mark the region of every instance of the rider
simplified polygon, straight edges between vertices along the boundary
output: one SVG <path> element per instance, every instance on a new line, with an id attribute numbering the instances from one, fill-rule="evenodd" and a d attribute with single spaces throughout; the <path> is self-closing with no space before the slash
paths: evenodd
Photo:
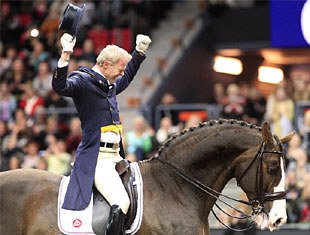
<path id="1" fill-rule="evenodd" d="M 91 200 L 93 183 L 98 190 L 107 200 L 111 206 L 111 210 L 107 227 L 107 235 L 113 235 L 124 234 L 124 219 L 129 207 L 130 202 L 127 194 L 119 176 L 115 169 L 115 164 L 123 159 L 119 153 L 119 147 L 122 129 L 117 104 L 116 95 L 126 89 L 136 74 L 141 64 L 145 58 L 145 53 L 151 41 L 149 37 L 141 34 L 137 35 L 135 51 L 130 55 L 127 51 L 115 45 L 109 45 L 102 49 L 96 60 L 96 64 L 91 68 L 83 67 L 67 75 L 70 56 L 75 45 L 76 38 L 67 33 L 63 33 L 60 41 L 63 49 L 57 66 L 54 71 L 52 83 L 53 88 L 59 95 L 72 97 L 81 121 L 82 131 L 82 140 L 77 149 L 76 158 L 71 174 L 70 180 L 62 208 L 72 210 L 82 210 L 86 208 Z"/>

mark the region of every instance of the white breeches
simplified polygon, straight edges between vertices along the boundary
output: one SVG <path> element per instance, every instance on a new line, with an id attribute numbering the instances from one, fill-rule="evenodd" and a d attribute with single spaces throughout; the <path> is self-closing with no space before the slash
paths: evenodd
<path id="1" fill-rule="evenodd" d="M 111 149 L 103 148 L 107 151 L 99 152 L 95 173 L 94 182 L 95 186 L 102 195 L 103 195 L 110 205 L 118 205 L 121 209 L 124 214 L 126 214 L 128 210 L 130 203 L 129 197 L 115 168 L 116 163 L 122 160 L 122 159 L 117 151 L 108 151 Z"/>

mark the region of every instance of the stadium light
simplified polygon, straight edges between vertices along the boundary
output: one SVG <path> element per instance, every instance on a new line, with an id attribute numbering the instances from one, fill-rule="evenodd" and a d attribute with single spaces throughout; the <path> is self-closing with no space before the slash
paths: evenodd
<path id="1" fill-rule="evenodd" d="M 216 56 L 214 59 L 214 63 L 213 67 L 214 71 L 221 73 L 231 74 L 234 75 L 238 75 L 242 72 L 243 68 L 242 63 L 239 59 L 228 57 Z"/>
<path id="2" fill-rule="evenodd" d="M 35 37 L 34 38 L 39 36 L 39 30 L 35 28 L 33 29 L 32 29 L 30 33 L 31 37 Z"/>
<path id="3" fill-rule="evenodd" d="M 269 83 L 273 84 L 277 84 L 281 82 L 282 81 L 284 76 L 283 73 L 282 69 L 273 67 L 264 66 L 260 66 L 258 69 L 258 80 L 261 82 Z"/>

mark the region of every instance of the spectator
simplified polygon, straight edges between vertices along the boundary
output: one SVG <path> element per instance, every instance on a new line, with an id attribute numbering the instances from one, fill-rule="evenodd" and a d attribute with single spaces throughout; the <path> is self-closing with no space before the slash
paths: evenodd
<path id="1" fill-rule="evenodd" d="M 66 151 L 66 146 L 65 141 L 61 139 L 57 139 L 55 135 L 49 135 L 47 139 L 48 139 L 49 145 L 48 149 L 44 152 L 44 157 L 47 162 L 47 170 L 54 173 L 61 175 L 67 175 L 70 173 L 70 169 L 71 155 L 67 152 Z"/>
<path id="2" fill-rule="evenodd" d="M 0 120 L 0 165 L 1 167 L 1 163 L 3 160 L 3 154 L 5 149 L 5 145 L 6 147 L 8 142 L 9 131 L 7 122 L 6 122 L 2 120 Z M 1 168 L 0 170 L 1 172 Z"/>
<path id="3" fill-rule="evenodd" d="M 38 143 L 39 147 L 39 151 L 44 150 L 47 148 L 47 145 L 45 141 L 46 135 L 46 118 L 45 114 L 41 114 L 36 116 L 40 116 L 40 118 L 37 118 L 37 117 L 33 120 L 33 124 L 31 126 L 32 133 L 32 137 L 31 138 Z M 39 120 L 40 119 L 42 120 Z"/>
<path id="4" fill-rule="evenodd" d="M 40 157 L 39 160 L 37 167 L 37 169 L 42 170 L 47 170 L 48 164 L 45 158 L 44 157 Z"/>
<path id="5" fill-rule="evenodd" d="M 306 223 L 310 223 L 310 177 L 308 174 L 308 176 L 306 179 L 306 183 L 304 188 L 303 189 L 301 196 L 302 203 L 301 210 L 300 218 L 300 222 Z"/>
<path id="6" fill-rule="evenodd" d="M 33 77 L 33 73 L 27 68 L 25 62 L 20 58 L 15 58 L 12 64 L 12 67 L 3 74 L 2 81 L 6 82 L 9 84 L 11 93 L 17 98 L 18 102 L 22 94 L 27 86 L 27 84 L 31 82 Z"/>
<path id="7" fill-rule="evenodd" d="M 2 147 L 4 144 L 5 140 L 9 134 L 9 132 L 8 125 L 6 121 L 0 120 L 0 146 Z M 1 151 L 0 151 L 1 154 L 3 152 Z"/>
<path id="8" fill-rule="evenodd" d="M 67 136 L 65 141 L 66 143 L 66 147 L 67 147 L 66 151 L 74 156 L 75 156 L 75 152 L 77 148 L 81 141 L 82 135 L 81 122 L 79 118 L 77 117 L 73 117 L 70 121 L 69 132 L 68 136 Z"/>
<path id="9" fill-rule="evenodd" d="M 9 85 L 5 82 L 4 82 L 0 84 L 0 120 L 8 122 L 12 122 L 13 120 L 13 116 L 17 106 L 17 102 L 15 97 L 10 93 Z"/>
<path id="10" fill-rule="evenodd" d="M 29 139 L 23 132 L 18 130 L 16 126 L 12 131 L 5 140 L 3 147 L 3 154 L 1 158 L 1 162 L 0 171 L 5 171 L 10 169 L 10 162 L 12 157 L 17 157 L 22 158 L 20 157 L 24 156 L 23 148 L 28 140 Z"/>
<path id="11" fill-rule="evenodd" d="M 19 20 L 15 16 L 13 7 L 11 6 L 13 3 L 9 1 L 1 1 L 0 4 L 0 24 L 1 22 L 0 31 L 1 29 L 0 33 L 1 41 L 5 44 L 3 45 L 11 44 L 18 45 L 19 41 L 19 38 L 23 30 L 22 26 L 20 24 Z"/>
<path id="12" fill-rule="evenodd" d="M 298 161 L 298 160 L 300 156 L 305 154 L 305 150 L 302 148 L 301 143 L 301 138 L 299 134 L 297 133 L 295 133 L 291 140 L 288 144 L 287 155 L 290 164 L 290 162 Z"/>
<path id="13" fill-rule="evenodd" d="M 302 190 L 297 184 L 297 176 L 295 171 L 289 171 L 287 174 L 287 181 L 286 179 L 287 184 L 286 199 L 287 203 L 287 207 L 288 223 L 296 223 L 298 222 L 300 218 L 301 204 L 300 197 Z"/>
<path id="14" fill-rule="evenodd" d="M 310 99 L 310 87 L 305 80 L 306 79 L 300 78 L 297 78 L 293 79 L 293 84 L 292 82 L 293 88 L 293 96 L 292 96 L 294 101 L 296 102 L 303 101 L 309 101 Z"/>
<path id="15" fill-rule="evenodd" d="M 134 118 L 133 130 L 128 131 L 126 135 L 125 136 L 124 142 L 125 150 L 126 154 L 134 154 L 137 156 L 137 160 L 144 160 L 151 151 L 152 149 L 152 136 L 155 134 L 150 129 L 147 124 L 146 121 L 143 116 L 138 116 Z"/>
<path id="16" fill-rule="evenodd" d="M 209 102 L 215 104 L 222 106 L 224 103 L 226 99 L 226 96 L 225 89 L 223 84 L 218 82 L 219 83 L 215 83 L 213 89 L 213 99 Z"/>
<path id="17" fill-rule="evenodd" d="M 201 117 L 195 114 L 191 114 L 193 115 L 190 115 L 188 119 L 186 120 L 184 128 L 187 129 L 188 129 L 192 127 L 197 127 L 202 120 Z"/>
<path id="18" fill-rule="evenodd" d="M 98 6 L 94 15 L 96 16 L 94 19 L 94 24 L 100 27 L 107 29 L 112 29 L 118 21 L 118 17 L 119 19 L 121 15 L 121 2 L 117 1 L 100 1 L 99 5 Z"/>
<path id="19" fill-rule="evenodd" d="M 306 152 L 301 152 L 296 161 L 290 165 L 289 171 L 291 169 L 296 171 L 297 179 L 297 183 L 298 187 L 303 188 L 305 187 L 307 177 L 309 176 L 310 172 L 310 167 L 308 163 L 307 162 L 307 157 L 305 153 Z"/>
<path id="20" fill-rule="evenodd" d="M 257 88 L 253 86 L 249 88 L 249 92 L 248 97 L 246 97 L 245 111 L 243 116 L 242 118 L 243 120 L 257 125 L 261 125 L 262 122 L 266 111 L 265 108 L 266 104 L 266 100 L 265 99 L 262 95 Z"/>
<path id="21" fill-rule="evenodd" d="M 223 117 L 226 118 L 231 119 L 229 118 L 236 119 L 241 119 L 244 113 L 244 109 L 245 101 L 246 103 L 245 97 L 241 96 L 239 90 L 239 86 L 236 84 L 230 84 L 227 88 L 227 98 L 224 104 L 223 110 L 222 113 Z"/>
<path id="22" fill-rule="evenodd" d="M 281 86 L 277 86 L 274 95 L 274 100 L 271 109 L 271 126 L 272 130 L 275 134 L 281 138 L 281 137 L 286 135 L 293 130 L 293 126 L 294 110 L 294 104 L 292 99 L 288 97 L 285 87 Z"/>
<path id="23" fill-rule="evenodd" d="M 303 123 L 300 128 L 300 133 L 302 137 L 302 148 L 306 150 L 308 158 L 308 162 L 310 162 L 310 110 L 308 110 L 304 113 L 303 122 Z"/>
<path id="24" fill-rule="evenodd" d="M 33 120 L 39 107 L 44 107 L 44 99 L 40 96 L 38 96 L 35 90 L 30 86 L 26 86 L 25 91 L 20 101 L 19 106 L 20 108 L 24 110 L 27 116 Z"/>
<path id="25" fill-rule="evenodd" d="M 271 123 L 272 119 L 272 115 L 273 107 L 275 100 L 275 88 L 274 91 L 269 94 L 266 101 L 266 111 L 264 115 L 264 121 L 268 121 L 266 122 Z M 283 86 L 284 86 L 284 88 L 286 83 L 282 82 L 283 83 L 280 83 L 276 86 Z"/>
<path id="26" fill-rule="evenodd" d="M 92 64 L 96 62 L 97 55 L 96 55 L 95 51 L 94 42 L 92 40 L 88 39 L 86 39 L 83 43 L 83 48 L 82 46 L 83 51 L 81 55 L 79 56 L 78 60 L 80 61 L 84 61 L 91 62 Z"/>
<path id="27" fill-rule="evenodd" d="M 58 36 L 59 36 L 58 29 L 60 22 L 61 16 L 59 7 L 55 5 L 52 5 L 49 9 L 48 15 L 44 19 L 40 27 L 41 33 L 44 35 L 42 35 L 47 41 L 47 45 L 50 53 L 54 54 L 53 49 L 54 51 L 54 47 L 57 42 Z"/>
<path id="28" fill-rule="evenodd" d="M 34 77 L 32 85 L 38 95 L 42 97 L 42 98 L 47 97 L 48 94 L 52 89 L 51 83 L 52 79 L 52 74 L 49 65 L 47 61 L 41 61 L 39 64 L 38 68 L 38 72 L 36 76 Z"/>
<path id="29" fill-rule="evenodd" d="M 0 50 L 1 54 L 0 63 L 0 77 L 5 72 L 11 67 L 14 60 L 17 56 L 17 49 L 13 46 L 11 45 L 7 47 L 4 54 L 2 53 L 2 49 Z"/>
<path id="30" fill-rule="evenodd" d="M 20 155 L 16 154 L 18 155 L 12 155 L 9 160 L 9 166 L 8 170 L 12 170 L 19 169 L 22 167 L 22 162 L 23 162 L 21 154 Z"/>
<path id="31" fill-rule="evenodd" d="M 40 159 L 39 150 L 39 146 L 37 142 L 30 140 L 26 145 L 24 149 L 25 155 L 23 158 L 23 161 L 21 165 L 21 168 L 38 168 Z"/>
<path id="32" fill-rule="evenodd" d="M 38 1 L 33 1 L 32 10 L 33 23 L 35 24 L 39 24 L 43 22 L 46 17 L 48 13 L 48 4 L 47 0 L 36 0 Z"/>
<path id="33" fill-rule="evenodd" d="M 34 38 L 32 41 L 32 50 L 29 56 L 29 65 L 34 69 L 35 73 L 37 73 L 40 62 L 45 61 L 50 59 L 49 54 L 45 49 L 43 42 L 41 42 L 38 38 Z"/>
<path id="34" fill-rule="evenodd" d="M 68 103 L 67 100 L 60 96 L 52 89 L 53 90 L 50 90 L 48 94 L 45 98 L 44 102 L 45 106 L 45 108 L 51 109 L 51 110 L 55 109 L 57 110 L 58 108 L 63 109 L 68 107 Z M 65 125 L 69 117 L 69 115 L 65 113 L 59 113 L 57 118 L 60 125 Z"/>
<path id="35" fill-rule="evenodd" d="M 9 150 L 15 149 L 22 150 L 23 148 L 31 137 L 32 135 L 31 130 L 27 125 L 27 117 L 25 113 L 22 109 L 17 109 L 15 113 L 15 122 L 9 123 L 10 134 L 9 137 L 9 143 L 7 146 Z"/>
<path id="36" fill-rule="evenodd" d="M 54 114 L 53 116 L 49 116 L 47 119 L 46 126 L 46 136 L 50 135 L 48 134 L 52 134 L 54 135 L 58 138 L 63 138 L 65 134 L 62 131 L 59 127 L 58 119 L 57 118 Z"/>
<path id="37" fill-rule="evenodd" d="M 84 27 L 87 28 L 92 27 L 93 22 L 95 17 L 96 5 L 96 3 L 94 2 L 88 1 L 86 5 L 85 3 L 83 16 L 80 23 L 80 27 Z M 76 2 L 75 4 L 79 6 L 83 6 L 81 5 L 86 1 L 82 0 L 75 0 Z"/>
<path id="38" fill-rule="evenodd" d="M 177 126 L 180 125 L 179 114 L 179 112 L 175 109 L 174 109 L 170 106 L 177 103 L 175 96 L 171 93 L 167 92 L 165 93 L 164 93 L 160 102 L 161 105 L 163 105 L 163 109 L 161 111 L 161 118 L 166 117 L 167 117 L 171 118 L 173 126 Z"/>
<path id="39" fill-rule="evenodd" d="M 160 122 L 160 126 L 156 133 L 156 141 L 160 144 L 164 143 L 169 137 L 178 131 L 179 130 L 172 125 L 172 121 L 170 117 L 163 117 Z"/>

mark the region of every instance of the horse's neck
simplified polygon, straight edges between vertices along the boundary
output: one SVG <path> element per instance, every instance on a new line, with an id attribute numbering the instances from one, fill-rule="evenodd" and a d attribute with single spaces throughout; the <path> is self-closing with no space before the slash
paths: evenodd
<path id="1" fill-rule="evenodd" d="M 182 174 L 184 174 L 195 181 L 197 180 L 203 184 L 208 186 L 218 191 L 221 191 L 229 180 L 233 177 L 233 167 L 232 162 L 245 151 L 247 147 L 235 145 L 233 138 L 229 139 L 225 142 L 224 142 L 221 137 L 210 137 L 210 139 L 206 138 L 202 138 L 196 142 L 184 141 L 182 144 L 176 144 L 168 146 L 166 151 L 163 151 L 161 155 L 157 157 L 173 165 Z M 158 160 L 155 158 L 148 163 L 152 165 L 152 170 L 155 175 L 160 175 L 155 179 L 159 181 L 162 180 L 167 184 L 167 177 L 172 177 L 172 181 L 180 180 L 180 176 L 174 173 L 169 169 L 160 163 L 152 164 Z M 167 174 L 169 175 L 163 177 L 161 176 Z M 183 180 L 184 185 L 187 182 Z M 213 138 L 215 140 L 210 141 Z"/>
<path id="2" fill-rule="evenodd" d="M 167 215 L 167 221 L 176 220 L 185 216 L 189 223 L 197 223 L 199 227 L 208 225 L 208 216 L 211 209 L 215 202 L 215 199 L 202 190 L 185 180 L 171 169 L 156 159 L 140 164 L 140 166 L 144 188 L 144 196 L 145 214 L 155 214 L 151 216 L 158 214 L 163 218 Z M 192 180 L 198 180 L 205 185 L 209 186 L 217 191 L 221 192 L 231 176 L 228 170 L 224 170 L 225 166 L 222 164 L 218 164 L 217 168 L 211 166 L 197 171 L 198 175 L 207 181 L 203 181 L 196 175 L 194 175 L 184 169 L 180 169 L 181 174 L 187 176 Z M 170 218 L 172 211 L 177 215 L 181 215 Z M 195 221 L 191 221 L 191 218 L 196 218 Z M 197 220 L 199 217 L 201 221 Z M 206 177 L 202 176 L 203 173 Z"/>
<path id="3" fill-rule="evenodd" d="M 158 197 L 171 197 L 170 194 L 176 194 L 175 197 L 182 201 L 191 200 L 200 194 L 207 199 L 207 206 L 204 200 L 198 199 L 195 203 L 198 207 L 201 206 L 211 207 L 216 200 L 183 178 L 168 166 L 159 161 L 159 158 L 173 165 L 179 172 L 194 181 L 198 181 L 203 184 L 221 193 L 227 182 L 234 176 L 234 170 L 233 161 L 246 150 L 256 145 L 255 141 L 252 140 L 254 131 L 243 131 L 238 138 L 234 128 L 224 128 L 219 131 L 218 129 L 209 131 L 200 130 L 180 137 L 165 147 L 160 153 L 158 157 L 141 164 L 144 181 L 148 181 L 146 184 L 154 188 L 158 188 L 158 191 L 153 191 L 153 193 L 158 192 Z M 184 195 L 181 198 L 178 194 Z"/>
<path id="4" fill-rule="evenodd" d="M 222 191 L 226 184 L 234 175 L 234 161 L 244 153 L 248 149 L 252 148 L 258 144 L 257 133 L 255 135 L 251 130 L 243 131 L 237 136 L 239 129 L 236 130 L 225 126 L 221 129 L 214 129 L 210 131 L 198 130 L 183 136 L 178 137 L 168 143 L 161 150 L 158 157 L 140 163 L 140 167 L 144 185 L 144 219 L 145 223 L 161 223 L 165 221 L 171 225 L 180 223 L 184 224 L 183 230 L 189 229 L 188 233 L 183 231 L 178 234 L 202 234 L 208 223 L 207 219 L 210 211 L 216 200 L 216 199 L 194 184 L 198 181 L 218 192 Z M 179 174 L 168 165 L 159 160 L 163 160 L 174 166 L 180 174 Z M 197 233 L 189 230 L 195 227 L 201 228 Z M 181 175 L 184 175 L 191 180 L 184 179 Z"/>

